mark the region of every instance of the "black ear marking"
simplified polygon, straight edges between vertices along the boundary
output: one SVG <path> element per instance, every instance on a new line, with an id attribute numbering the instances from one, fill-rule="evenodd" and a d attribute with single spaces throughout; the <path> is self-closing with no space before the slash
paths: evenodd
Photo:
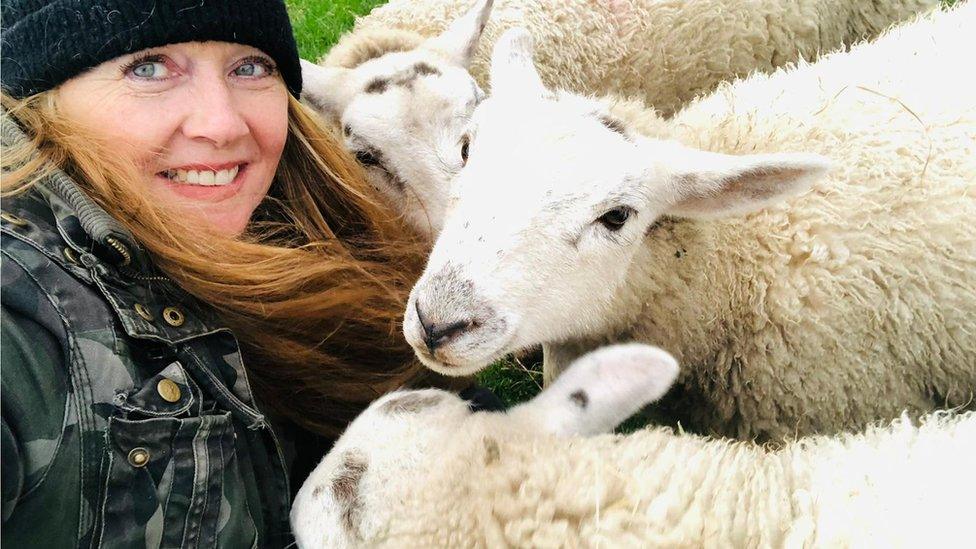
<path id="1" fill-rule="evenodd" d="M 569 398 L 577 406 L 582 409 L 586 409 L 589 402 L 589 398 L 587 394 L 584 390 L 580 389 L 570 394 Z"/>
<path id="2" fill-rule="evenodd" d="M 384 78 L 375 78 L 368 83 L 364 90 L 365 93 L 370 94 L 381 94 L 385 92 L 388 88 L 389 84 L 389 80 Z"/>
<path id="3" fill-rule="evenodd" d="M 335 500 L 342 509 L 342 519 L 344 527 L 351 533 L 357 533 L 362 510 L 362 503 L 359 492 L 360 484 L 368 466 L 366 458 L 357 450 L 348 450 L 344 454 L 337 476 L 332 480 L 332 493 Z"/>
<path id="4" fill-rule="evenodd" d="M 426 76 L 433 75 L 437 76 L 441 75 L 441 71 L 434 67 L 424 62 L 417 62 L 413 67 L 414 73 L 421 76 Z"/>

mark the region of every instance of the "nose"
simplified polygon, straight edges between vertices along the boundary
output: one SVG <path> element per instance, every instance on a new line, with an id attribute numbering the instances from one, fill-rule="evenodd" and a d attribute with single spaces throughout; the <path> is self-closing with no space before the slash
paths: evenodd
<path id="1" fill-rule="evenodd" d="M 431 354 L 435 352 L 437 348 L 448 342 L 476 325 L 473 320 L 463 320 L 443 322 L 432 322 L 429 317 L 424 314 L 418 301 L 416 304 L 416 312 L 421 325 L 424 331 L 424 341 Z"/>
<path id="2" fill-rule="evenodd" d="M 195 98 L 188 102 L 190 110 L 183 124 L 183 133 L 191 139 L 208 141 L 217 147 L 222 147 L 248 134 L 250 130 L 241 108 L 237 103 L 233 92 L 222 79 L 207 78 L 194 87 Z"/>

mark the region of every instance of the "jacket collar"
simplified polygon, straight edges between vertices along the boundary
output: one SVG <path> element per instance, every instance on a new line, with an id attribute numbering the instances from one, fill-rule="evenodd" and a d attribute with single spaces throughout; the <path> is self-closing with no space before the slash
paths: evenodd
<path id="1" fill-rule="evenodd" d="M 91 240 L 110 257 L 105 258 L 117 265 L 139 270 L 147 268 L 150 264 L 147 254 L 128 231 L 84 193 L 67 174 L 58 168 L 54 168 L 46 178 L 36 186 L 36 190 L 43 196 L 50 205 L 59 231 L 66 240 L 78 247 L 83 247 L 86 238 Z M 0 117 L 2 144 L 3 148 L 22 146 L 29 143 L 29 139 L 13 118 L 4 111 Z"/>

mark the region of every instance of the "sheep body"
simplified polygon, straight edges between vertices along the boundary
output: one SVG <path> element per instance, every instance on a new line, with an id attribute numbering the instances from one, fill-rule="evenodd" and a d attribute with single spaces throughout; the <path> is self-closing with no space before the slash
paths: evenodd
<path id="1" fill-rule="evenodd" d="M 357 419 L 298 492 L 291 517 L 300 547 L 841 547 L 851 546 L 912 547 L 969 544 L 971 537 L 968 497 L 976 487 L 971 457 L 976 450 L 976 414 L 937 413 L 916 424 L 906 418 L 853 435 L 805 438 L 773 450 L 751 443 L 721 441 L 656 427 L 628 435 L 601 435 L 589 438 L 550 435 L 536 402 L 506 413 L 470 413 L 465 403 L 446 392 L 430 390 L 394 393 L 382 398 Z M 576 403 L 563 397 L 607 383 L 605 372 L 575 381 L 578 387 L 556 400 L 573 409 Z M 626 374 L 609 383 L 627 382 Z M 558 413 L 551 401 L 547 411 Z"/>
<path id="2" fill-rule="evenodd" d="M 938 0 L 803 0 L 785 3 L 778 0 L 736 1 L 639 0 L 635 1 L 603 0 L 498 0 L 484 34 L 487 38 L 472 63 L 472 74 L 482 83 L 486 82 L 489 47 L 506 29 L 517 26 L 529 29 L 538 43 L 537 62 L 545 83 L 582 93 L 602 94 L 613 93 L 640 99 L 668 115 L 693 98 L 712 89 L 720 82 L 756 71 L 767 72 L 803 58 L 808 59 L 876 35 L 895 23 L 937 6 Z M 456 0 L 393 0 L 358 19 L 353 32 L 345 36 L 323 61 L 328 65 L 353 66 L 367 50 L 385 51 L 398 42 L 409 48 L 420 42 L 409 37 L 409 33 L 433 37 L 463 13 L 469 3 Z"/>
<path id="3" fill-rule="evenodd" d="M 665 416 L 676 417 L 695 430 L 745 438 L 781 439 L 795 433 L 830 433 L 897 416 L 905 408 L 923 413 L 944 406 L 972 406 L 976 388 L 976 249 L 972 220 L 976 218 L 976 104 L 968 75 L 953 68 L 976 44 L 971 31 L 976 21 L 976 6 L 966 5 L 950 16 L 931 18 L 893 30 L 876 43 L 857 46 L 851 53 L 835 53 L 810 65 L 722 85 L 718 91 L 688 106 L 665 125 L 657 116 L 623 101 L 610 110 L 654 135 L 713 151 L 737 154 L 797 150 L 819 152 L 836 163 L 833 173 L 804 197 L 746 218 L 704 222 L 665 221 L 634 261 L 633 284 L 620 293 L 613 337 L 661 343 L 687 364 L 688 379 L 661 406 Z M 558 375 L 555 363 L 546 376 Z"/>
<path id="4" fill-rule="evenodd" d="M 654 138 L 666 138 L 708 151 L 733 154 L 809 151 L 830 158 L 836 168 L 810 191 L 787 203 L 734 219 L 695 220 L 664 217 L 650 227 L 630 256 L 615 247 L 612 255 L 573 266 L 573 250 L 554 254 L 573 230 L 559 225 L 560 210 L 547 202 L 588 186 L 569 183 L 594 160 L 570 165 L 574 158 L 601 158 L 586 147 L 574 155 L 547 160 L 545 146 L 523 138 L 531 128 L 518 128 L 518 146 L 503 136 L 501 125 L 533 119 L 529 112 L 506 117 L 502 107 L 483 105 L 497 141 L 489 143 L 482 126 L 473 142 L 473 161 L 454 184 L 459 198 L 406 311 L 404 332 L 426 364 L 445 373 L 470 374 L 484 356 L 495 357 L 535 343 L 545 344 L 547 379 L 552 380 L 573 357 L 609 341 L 642 341 L 663 346 L 686 365 L 677 389 L 656 409 L 660 417 L 696 432 L 747 439 L 780 440 L 795 435 L 839 432 L 898 417 L 905 408 L 918 415 L 942 407 L 973 406 L 976 383 L 976 243 L 971 230 L 976 213 L 976 101 L 967 72 L 958 70 L 975 46 L 976 4 L 966 4 L 890 31 L 876 41 L 793 68 L 728 84 L 667 120 L 628 101 L 611 104 L 611 113 Z M 422 297 L 446 318 L 470 305 L 503 320 L 478 318 L 477 331 L 437 349 L 447 360 L 441 365 L 421 340 L 416 301 Z M 521 323 L 504 337 L 481 335 L 513 317 Z M 513 207 L 488 206 L 490 192 L 504 197 Z M 624 164 L 607 160 L 601 177 L 607 178 Z M 531 103 L 538 114 L 550 107 Z"/>

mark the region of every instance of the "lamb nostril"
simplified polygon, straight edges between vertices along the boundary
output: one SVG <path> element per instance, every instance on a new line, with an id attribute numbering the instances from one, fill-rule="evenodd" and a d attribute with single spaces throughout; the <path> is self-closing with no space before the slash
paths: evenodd
<path id="1" fill-rule="evenodd" d="M 477 322 L 466 320 L 457 321 L 448 323 L 440 323 L 432 322 L 422 314 L 418 303 L 416 307 L 417 316 L 424 331 L 424 341 L 431 354 L 435 352 L 437 348 L 443 345 L 458 335 L 471 328 L 477 326 Z"/>
<path id="2" fill-rule="evenodd" d="M 469 321 L 460 321 L 444 325 L 431 325 L 429 330 L 426 331 L 427 336 L 426 341 L 427 346 L 431 353 L 432 353 L 439 347 L 461 333 L 467 330 L 473 324 Z"/>

